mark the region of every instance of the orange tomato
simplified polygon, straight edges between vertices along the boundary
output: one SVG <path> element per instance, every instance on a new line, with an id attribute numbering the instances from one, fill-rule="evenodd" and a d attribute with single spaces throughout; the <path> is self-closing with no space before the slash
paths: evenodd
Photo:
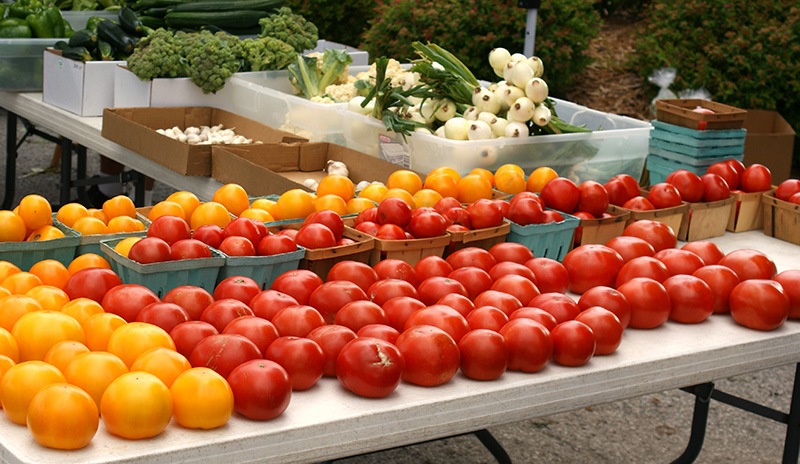
<path id="1" fill-rule="evenodd" d="M 437 202 L 443 198 L 441 194 L 435 190 L 429 189 L 419 189 L 413 196 L 417 208 L 422 207 L 433 207 Z"/>
<path id="2" fill-rule="evenodd" d="M 86 339 L 86 345 L 93 351 L 106 351 L 108 346 L 108 341 L 115 330 L 128 323 L 120 316 L 112 313 L 101 312 L 93 314 L 86 319 L 83 325 Z"/>
<path id="3" fill-rule="evenodd" d="M 381 200 L 388 190 L 388 188 L 386 185 L 379 183 L 371 183 L 359 192 L 358 197 L 365 198 L 373 201 L 377 203 Z"/>
<path id="4" fill-rule="evenodd" d="M 103 257 L 94 253 L 87 253 L 74 258 L 67 268 L 70 274 L 73 275 L 81 270 L 89 268 L 100 268 L 111 269 L 110 263 Z"/>
<path id="5" fill-rule="evenodd" d="M 434 169 L 427 174 L 426 179 L 441 174 L 445 174 L 450 176 L 457 182 L 461 180 L 461 176 L 455 169 L 445 166 L 441 166 Z"/>
<path id="6" fill-rule="evenodd" d="M 7 261 L 0 261 L 0 283 L 7 277 L 12 274 L 16 273 L 21 272 L 20 268 L 14 264 Z"/>
<path id="7" fill-rule="evenodd" d="M 114 331 L 109 338 L 108 342 L 107 351 L 118 356 L 130 367 L 138 357 L 151 348 L 162 347 L 175 350 L 175 345 L 172 339 L 167 332 L 157 326 L 141 322 L 132 322 L 121 326 Z"/>
<path id="8" fill-rule="evenodd" d="M 16 362 L 10 358 L 6 356 L 0 355 L 0 383 L 3 377 L 8 370 L 16 364 Z"/>
<path id="9" fill-rule="evenodd" d="M 396 170 L 388 177 L 386 185 L 388 189 L 399 188 L 404 190 L 412 194 L 414 194 L 423 187 L 423 181 L 417 173 L 409 170 Z"/>
<path id="10" fill-rule="evenodd" d="M 186 357 L 174 350 L 161 347 L 156 347 L 148 350 L 138 356 L 131 366 L 130 371 L 142 371 L 150 373 L 159 378 L 169 388 L 180 374 L 192 367 Z"/>
<path id="11" fill-rule="evenodd" d="M 294 219 L 303 219 L 314 211 L 314 196 L 302 189 L 292 189 L 281 194 L 276 203 L 276 211 L 277 215 L 273 215 L 277 220 Z"/>
<path id="12" fill-rule="evenodd" d="M 256 220 L 260 222 L 272 222 L 275 220 L 271 214 L 265 210 L 256 208 L 248 208 L 241 213 L 240 217 L 248 218 Z"/>
<path id="13" fill-rule="evenodd" d="M 0 286 L 4 287 L 13 295 L 24 295 L 29 290 L 34 287 L 42 284 L 41 279 L 32 273 L 26 272 L 18 272 L 20 273 L 15 273 L 5 278 L 0 284 Z"/>
<path id="14" fill-rule="evenodd" d="M 123 361 L 113 354 L 103 351 L 94 351 L 76 356 L 63 370 L 67 382 L 80 388 L 87 392 L 97 404 L 100 404 L 103 393 L 114 380 L 129 371 Z"/>
<path id="15" fill-rule="evenodd" d="M 402 189 L 397 188 L 393 189 L 388 189 L 382 200 L 387 198 L 394 197 L 399 198 L 406 202 L 411 208 L 412 210 L 416 208 L 416 204 L 412 194 Z"/>
<path id="16" fill-rule="evenodd" d="M 18 213 L 24 222 L 27 230 L 34 230 L 46 225 L 52 225 L 52 209 L 50 204 L 47 199 L 39 195 L 32 194 L 24 197 L 20 201 Z"/>
<path id="17" fill-rule="evenodd" d="M 526 188 L 528 192 L 539 193 L 548 182 L 558 177 L 557 172 L 551 168 L 547 167 L 540 167 L 535 169 L 528 178 Z"/>
<path id="18" fill-rule="evenodd" d="M 352 181 L 348 177 L 336 174 L 328 174 L 322 179 L 320 181 L 316 191 L 318 198 L 327 195 L 337 195 L 346 201 L 355 196 L 355 186 Z"/>
<path id="19" fill-rule="evenodd" d="M 137 242 L 143 238 L 141 237 L 127 237 L 119 242 L 115 245 L 114 250 L 121 255 L 127 257 L 131 247 Z"/>
<path id="20" fill-rule="evenodd" d="M 234 407 L 234 398 L 232 390 L 226 379 L 212 369 L 201 367 L 197 367 L 186 370 L 176 378 L 170 389 L 173 401 L 173 414 L 177 423 L 186 428 L 212 429 L 224 425 L 231 417 Z"/>
<path id="21" fill-rule="evenodd" d="M 341 216 L 347 214 L 347 203 L 343 198 L 337 195 L 328 194 L 317 198 L 314 202 L 315 211 L 332 210 Z"/>
<path id="22" fill-rule="evenodd" d="M 20 317 L 28 313 L 43 310 L 38 301 L 30 297 L 21 295 L 10 295 L 0 299 L 0 327 L 10 332 Z"/>
<path id="23" fill-rule="evenodd" d="M 66 376 L 66 367 L 77 357 L 86 353 L 90 353 L 90 349 L 82 343 L 70 340 L 66 340 L 57 343 L 48 350 L 43 361 L 56 367 Z"/>
<path id="24" fill-rule="evenodd" d="M 482 168 L 474 168 L 468 173 L 471 174 L 476 174 L 480 175 L 488 180 L 494 187 L 494 176 L 492 172 L 486 169 Z"/>
<path id="25" fill-rule="evenodd" d="M 16 364 L 19 360 L 19 350 L 17 342 L 11 334 L 10 331 L 4 328 L 0 328 L 0 356 L 8 357 L 10 359 Z"/>
<path id="26" fill-rule="evenodd" d="M 509 163 L 510 164 L 505 164 L 495 170 L 494 176 L 496 177 L 497 175 L 506 171 L 507 170 L 511 170 L 515 171 L 524 176 L 524 170 L 519 166 L 518 165 Z"/>
<path id="27" fill-rule="evenodd" d="M 153 221 L 158 217 L 167 215 L 179 217 L 185 220 L 186 216 L 185 212 L 180 204 L 176 202 L 168 200 L 164 200 L 155 204 L 150 210 L 148 214 L 148 220 Z"/>
<path id="28" fill-rule="evenodd" d="M 66 226 L 71 228 L 75 221 L 80 218 L 90 216 L 90 214 L 87 208 L 81 204 L 77 203 L 68 203 L 64 205 L 57 211 L 56 220 L 60 222 Z"/>
<path id="29" fill-rule="evenodd" d="M 276 207 L 277 201 L 271 200 L 264 198 L 258 198 L 252 202 L 250 208 L 263 210 L 267 212 L 274 218 L 276 214 Z"/>
<path id="30" fill-rule="evenodd" d="M 347 214 L 357 214 L 366 209 L 377 206 L 375 205 L 378 203 L 366 198 L 355 197 L 349 200 L 346 205 L 346 210 Z"/>
<path id="31" fill-rule="evenodd" d="M 79 388 L 65 383 L 55 383 L 42 388 L 31 401 L 27 413 L 27 426 L 37 443 L 46 447 L 64 450 L 80 449 L 88 445 L 96 433 L 99 425 L 99 419 L 98 408 L 95 401 L 85 392 Z"/>
<path id="32" fill-rule="evenodd" d="M 200 201 L 194 193 L 186 191 L 179 191 L 171 194 L 166 198 L 167 201 L 171 201 L 181 205 L 184 215 L 186 219 L 190 218 L 195 209 L 200 205 Z"/>
<path id="33" fill-rule="evenodd" d="M 113 434 L 128 439 L 136 439 L 149 438 L 160 434 L 168 425 L 172 416 L 172 399 L 169 389 L 154 375 L 144 372 L 130 372 L 122 375 L 114 380 L 106 389 L 102 396 L 100 407 L 100 413 L 107 430 Z"/>
<path id="34" fill-rule="evenodd" d="M 90 298 L 77 298 L 68 302 L 62 306 L 61 311 L 78 321 L 82 328 L 90 316 L 97 314 L 104 313 L 102 306 Z"/>
<path id="35" fill-rule="evenodd" d="M 109 219 L 104 212 L 100 209 L 92 208 L 88 208 L 87 211 L 88 211 L 90 216 L 100 220 L 105 224 L 107 224 Z"/>
<path id="36" fill-rule="evenodd" d="M 436 175 L 430 175 L 425 179 L 424 188 L 433 190 L 445 197 L 451 197 L 456 198 L 458 194 L 458 181 L 452 176 L 445 174 L 440 174 Z"/>
<path id="37" fill-rule="evenodd" d="M 108 221 L 118 216 L 127 216 L 132 218 L 136 218 L 136 209 L 135 205 L 131 199 L 125 195 L 118 195 L 105 201 L 102 206 L 102 210 Z"/>
<path id="38" fill-rule="evenodd" d="M 463 203 L 471 203 L 476 201 L 479 199 L 491 199 L 492 195 L 492 186 L 486 179 L 479 175 L 475 174 L 465 176 L 458 184 L 458 200 Z"/>
<path id="39" fill-rule="evenodd" d="M 77 219 L 71 228 L 83 235 L 99 235 L 108 233 L 108 226 L 102 220 L 90 216 Z"/>
<path id="40" fill-rule="evenodd" d="M 514 169 L 507 169 L 504 171 L 499 173 L 494 176 L 495 186 L 501 192 L 511 195 L 515 195 L 526 190 L 526 182 L 525 175 Z"/>
<path id="41" fill-rule="evenodd" d="M 27 234 L 26 225 L 21 217 L 11 211 L 3 210 L 0 213 L 0 242 L 20 242 L 24 240 Z"/>
<path id="42" fill-rule="evenodd" d="M 111 234 L 120 233 L 127 233 L 139 231 L 142 225 L 139 220 L 125 216 L 118 216 L 108 220 L 107 233 Z"/>
<path id="43" fill-rule="evenodd" d="M 32 400 L 40 390 L 48 385 L 65 382 L 65 377 L 57 368 L 42 361 L 29 361 L 16 364 L 7 371 L 0 382 L 0 402 L 5 413 L 10 420 L 21 425 L 26 425 L 28 408 Z"/>
<path id="44" fill-rule="evenodd" d="M 190 227 L 193 230 L 203 225 L 216 225 L 223 228 L 232 220 L 227 209 L 221 204 L 213 201 L 200 204 L 193 212 L 190 219 Z"/>
<path id="45" fill-rule="evenodd" d="M 34 230 L 27 236 L 26 241 L 29 242 L 43 241 L 66 237 L 65 234 L 61 230 L 54 226 L 50 225 L 45 225 Z"/>
<path id="46" fill-rule="evenodd" d="M 211 201 L 219 203 L 225 207 L 231 214 L 238 216 L 241 212 L 250 207 L 249 198 L 247 193 L 244 188 L 237 184 L 233 183 L 229 183 L 216 190 Z"/>
<path id="47" fill-rule="evenodd" d="M 29 271 L 32 274 L 37 275 L 43 284 L 53 286 L 62 289 L 71 275 L 66 266 L 59 261 L 52 259 L 47 259 L 38 262 L 33 265 Z"/>
<path id="48" fill-rule="evenodd" d="M 68 296 L 65 291 L 57 287 L 48 285 L 40 285 L 29 290 L 25 295 L 34 299 L 38 302 L 44 310 L 60 311 L 63 306 L 70 301 Z"/>
<path id="49" fill-rule="evenodd" d="M 85 343 L 85 337 L 82 327 L 75 319 L 61 312 L 42 310 L 22 315 L 13 326 L 11 333 L 19 345 L 21 361 L 38 360 L 43 360 L 48 350 L 58 342 L 66 340 L 77 341 L 81 343 Z"/>

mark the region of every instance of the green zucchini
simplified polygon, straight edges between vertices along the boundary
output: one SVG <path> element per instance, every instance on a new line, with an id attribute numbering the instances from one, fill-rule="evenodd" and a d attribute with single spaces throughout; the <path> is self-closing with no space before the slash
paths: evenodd
<path id="1" fill-rule="evenodd" d="M 141 22 L 134 11 L 128 7 L 122 7 L 118 14 L 119 22 L 122 29 L 130 34 L 137 36 L 141 36 L 143 24 Z"/>
<path id="2" fill-rule="evenodd" d="M 214 1 L 187 3 L 183 3 L 176 5 L 172 8 L 172 12 L 228 12 L 252 10 L 257 11 L 265 11 L 283 6 L 284 0 L 238 0 L 236 1 Z"/>
<path id="3" fill-rule="evenodd" d="M 69 47 L 79 47 L 94 48 L 97 41 L 97 37 L 96 33 L 87 29 L 85 29 L 76 31 L 68 40 Z"/>
<path id="4" fill-rule="evenodd" d="M 113 61 L 115 58 L 115 54 L 112 46 L 107 42 L 103 40 L 98 40 L 97 46 L 97 50 L 100 60 L 105 61 Z"/>
<path id="5" fill-rule="evenodd" d="M 70 48 L 68 42 L 63 40 L 59 40 L 61 41 L 57 41 L 54 45 L 54 49 L 59 50 L 63 50 L 69 48 Z"/>
<path id="6" fill-rule="evenodd" d="M 132 5 L 131 4 L 131 8 L 135 10 L 141 10 L 149 8 L 169 7 L 183 3 L 189 3 L 195 0 L 139 0 Z"/>
<path id="7" fill-rule="evenodd" d="M 143 24 L 144 26 L 153 29 L 164 28 L 168 27 L 163 17 L 145 16 L 140 16 L 139 19 Z"/>
<path id="8" fill-rule="evenodd" d="M 257 25 L 260 19 L 269 15 L 269 13 L 264 11 L 238 10 L 222 12 L 221 11 L 209 12 L 170 12 L 165 17 L 167 25 L 176 28 L 189 27 L 189 28 L 207 25 L 214 25 L 223 28 L 229 27 L 244 28 Z"/>
<path id="9" fill-rule="evenodd" d="M 98 38 L 107 41 L 117 52 L 126 53 L 131 53 L 136 43 L 136 39 L 128 34 L 118 25 L 110 21 L 102 21 L 97 26 L 97 34 Z"/>
<path id="10" fill-rule="evenodd" d="M 149 8 L 142 11 L 143 16 L 150 16 L 155 17 L 162 18 L 169 12 L 170 8 L 168 7 Z"/>
<path id="11" fill-rule="evenodd" d="M 86 47 L 70 47 L 60 51 L 64 57 L 78 61 L 92 61 L 92 55 Z"/>

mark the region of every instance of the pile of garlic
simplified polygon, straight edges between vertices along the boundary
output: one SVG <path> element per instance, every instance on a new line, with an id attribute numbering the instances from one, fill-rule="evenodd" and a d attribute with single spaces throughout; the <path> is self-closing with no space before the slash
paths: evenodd
<path id="1" fill-rule="evenodd" d="M 157 129 L 156 132 L 184 143 L 200 145 L 221 144 L 243 144 L 262 143 L 257 141 L 255 142 L 251 139 L 235 133 L 234 128 L 224 129 L 222 123 L 214 126 L 191 126 L 183 130 L 176 126 L 169 129 Z"/>
<path id="2" fill-rule="evenodd" d="M 349 178 L 349 170 L 344 162 L 331 160 L 328 160 L 325 169 L 322 171 L 328 175 L 341 175 Z M 315 192 L 316 192 L 319 182 L 312 178 L 308 178 L 302 183 L 305 187 Z M 383 184 L 381 182 L 373 181 L 375 182 L 361 181 L 355 186 L 355 190 L 358 191 L 373 183 Z"/>

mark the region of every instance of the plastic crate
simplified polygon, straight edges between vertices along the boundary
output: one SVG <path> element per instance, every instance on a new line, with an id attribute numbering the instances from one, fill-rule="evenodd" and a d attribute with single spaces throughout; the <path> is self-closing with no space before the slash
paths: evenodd
<path id="1" fill-rule="evenodd" d="M 476 247 L 488 250 L 496 244 L 505 242 L 511 227 L 510 222 L 506 221 L 499 226 L 467 231 L 447 231 L 451 239 L 450 243 L 445 252 L 446 256 L 454 252 L 467 247 Z"/>
<path id="2" fill-rule="evenodd" d="M 0 260 L 11 262 L 23 271 L 27 271 L 37 262 L 47 259 L 54 259 L 68 266 L 75 257 L 81 234 L 56 220 L 55 212 L 53 216 L 53 225 L 64 233 L 65 237 L 49 240 L 30 242 L 0 242 Z"/>
<path id="3" fill-rule="evenodd" d="M 650 133 L 651 138 L 659 139 L 669 142 L 696 147 L 733 146 L 740 145 L 744 145 L 747 132 L 747 129 L 703 130 L 697 130 L 663 122 L 664 121 L 652 120 L 653 129 Z"/>
<path id="4" fill-rule="evenodd" d="M 245 276 L 251 278 L 259 284 L 262 289 L 268 289 L 276 278 L 283 273 L 292 270 L 298 269 L 299 264 L 305 255 L 305 248 L 298 246 L 298 251 L 269 256 L 229 256 L 224 253 L 220 252 L 221 255 L 225 257 L 225 265 L 221 268 L 217 277 L 217 284 L 228 277 L 237 276 Z"/>
<path id="5" fill-rule="evenodd" d="M 561 261 L 571 249 L 575 229 L 580 223 L 579 218 L 565 213 L 561 213 L 565 220 L 556 223 L 534 224 L 522 226 L 513 222 L 510 223 L 510 229 L 506 238 L 506 242 L 513 242 L 522 244 L 528 247 L 536 257 L 544 257 Z"/>
<path id="6" fill-rule="evenodd" d="M 699 147 L 686 145 L 679 143 L 664 140 L 655 138 L 651 138 L 649 142 L 649 150 L 651 151 L 656 148 L 697 158 L 702 158 L 743 155 L 744 151 L 744 143 L 731 145 L 718 145 Z"/>
<path id="7" fill-rule="evenodd" d="M 663 152 L 658 152 L 659 154 L 653 153 L 649 154 L 646 159 L 646 165 L 649 175 L 651 185 L 664 182 L 669 174 L 680 169 L 685 169 L 699 176 L 705 174 L 709 166 L 718 162 L 731 159 L 742 161 L 743 155 L 724 156 L 717 158 L 701 158 L 693 159 L 689 157 L 685 157 L 678 159 L 671 159 L 664 156 Z"/>
<path id="8" fill-rule="evenodd" d="M 85 235 L 80 235 L 80 242 L 76 251 L 76 256 L 91 253 L 102 255 L 101 241 L 115 240 L 120 241 L 126 238 L 133 237 L 146 237 L 150 222 L 146 214 L 141 216 L 140 211 L 142 208 L 137 208 L 136 219 L 142 222 L 145 226 L 145 230 L 141 231 L 109 234 Z M 152 207 L 146 207 L 148 211 Z"/>
<path id="9" fill-rule="evenodd" d="M 114 270 L 126 284 L 137 284 L 147 287 L 161 298 L 169 291 L 181 285 L 192 285 L 204 288 L 211 294 L 214 290 L 221 267 L 225 264 L 225 258 L 220 251 L 212 249 L 213 257 L 207 258 L 189 259 L 148 264 L 140 264 L 116 252 L 113 248 L 121 240 L 105 240 L 100 242 L 102 251 Z"/>

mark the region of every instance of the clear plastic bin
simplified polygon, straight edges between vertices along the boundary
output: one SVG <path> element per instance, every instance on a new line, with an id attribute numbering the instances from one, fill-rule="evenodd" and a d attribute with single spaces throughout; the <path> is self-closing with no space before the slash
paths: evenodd
<path id="1" fill-rule="evenodd" d="M 641 176 L 648 150 L 649 131 L 652 127 L 650 123 L 623 116 L 605 113 L 566 101 L 555 99 L 557 105 L 556 110 L 560 118 L 571 124 L 584 125 L 596 132 L 569 134 L 546 135 L 520 139 L 501 138 L 483 141 L 461 141 L 449 140 L 425 133 L 415 133 L 406 138 L 410 154 L 408 168 L 424 174 L 440 166 L 449 166 L 464 175 L 476 167 L 494 170 L 507 163 L 517 164 L 528 173 L 541 166 L 550 166 L 561 175 L 579 182 L 586 180 L 605 182 L 616 174 L 625 173 L 637 178 Z M 381 154 L 381 143 L 402 141 L 402 137 L 386 130 L 382 122 L 344 109 L 342 110 L 343 122 L 343 131 L 347 146 L 371 155 L 386 159 L 386 152 Z"/>

